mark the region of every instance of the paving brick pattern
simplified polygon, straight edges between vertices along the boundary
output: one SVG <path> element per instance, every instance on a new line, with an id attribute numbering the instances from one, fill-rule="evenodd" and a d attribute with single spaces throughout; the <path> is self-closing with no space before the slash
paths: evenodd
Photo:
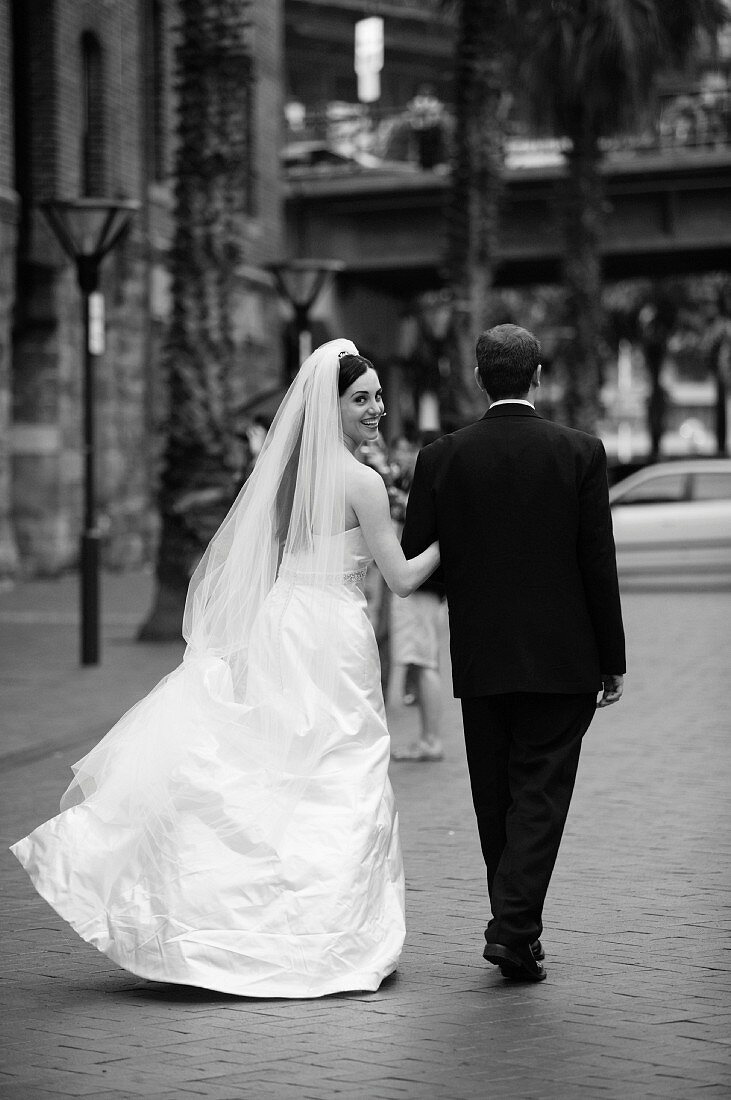
<path id="1" fill-rule="evenodd" d="M 391 771 L 400 809 L 408 887 L 408 937 L 399 972 L 375 994 L 340 995 L 314 1001 L 251 1000 L 137 980 L 82 943 L 36 894 L 5 846 L 54 812 L 68 776 L 67 766 L 111 719 L 174 663 L 177 647 L 139 648 L 130 639 L 149 598 L 146 578 L 108 578 L 105 664 L 100 670 L 77 671 L 72 582 L 25 586 L 0 597 L 3 716 L 0 785 L 1 954 L 3 1055 L 0 1095 L 4 1100 L 68 1097 L 324 1100 L 339 1097 L 373 1100 L 468 1100 L 472 1098 L 725 1097 L 731 1095 L 728 907 L 724 904 L 731 853 L 727 806 L 731 764 L 727 679 L 731 661 L 731 592 L 626 592 L 630 671 L 623 703 L 598 714 L 586 740 L 576 794 L 545 914 L 548 981 L 538 986 L 511 985 L 480 957 L 486 911 L 484 875 L 472 816 L 456 704 L 447 698 L 445 724 L 446 760 L 439 764 L 396 764 Z M 405 708 L 394 714 L 395 735 L 406 740 L 416 717 Z"/>

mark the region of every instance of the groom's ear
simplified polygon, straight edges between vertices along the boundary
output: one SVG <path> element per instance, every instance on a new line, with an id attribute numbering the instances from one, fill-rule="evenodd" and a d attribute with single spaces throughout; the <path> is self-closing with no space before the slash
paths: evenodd
<path id="1" fill-rule="evenodd" d="M 480 375 L 478 366 L 474 370 L 474 375 L 477 386 L 482 392 L 485 392 L 485 388 Z"/>
<path id="2" fill-rule="evenodd" d="M 535 371 L 531 384 L 536 388 L 540 387 L 541 381 L 542 365 L 538 364 Z"/>

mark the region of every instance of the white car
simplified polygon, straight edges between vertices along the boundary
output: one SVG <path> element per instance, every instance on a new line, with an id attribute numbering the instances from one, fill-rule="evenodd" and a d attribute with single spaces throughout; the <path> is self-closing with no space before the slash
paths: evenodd
<path id="1" fill-rule="evenodd" d="M 609 491 L 620 578 L 636 578 L 663 584 L 673 580 L 731 583 L 731 458 L 671 461 L 649 466 L 627 477 L 613 486 Z"/>

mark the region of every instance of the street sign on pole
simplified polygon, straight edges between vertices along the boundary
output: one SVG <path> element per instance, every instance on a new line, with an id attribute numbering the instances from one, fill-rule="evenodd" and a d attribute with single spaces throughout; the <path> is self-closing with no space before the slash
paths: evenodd
<path id="1" fill-rule="evenodd" d="M 373 102 L 380 98 L 380 75 L 384 62 L 384 20 L 379 15 L 358 20 L 355 25 L 355 49 L 354 66 L 357 77 L 359 101 L 366 103 Z"/>
<path id="2" fill-rule="evenodd" d="M 104 298 L 101 292 L 97 291 L 89 294 L 89 344 L 88 351 L 93 355 L 103 355 L 105 350 L 105 315 Z"/>

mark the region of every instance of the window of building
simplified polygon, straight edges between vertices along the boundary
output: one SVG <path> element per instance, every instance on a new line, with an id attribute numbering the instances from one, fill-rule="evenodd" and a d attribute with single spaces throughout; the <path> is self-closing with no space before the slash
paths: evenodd
<path id="1" fill-rule="evenodd" d="M 150 169 L 152 178 L 157 181 L 163 181 L 167 176 L 166 112 L 165 107 L 166 86 L 165 73 L 165 39 L 164 10 L 161 0 L 152 0 L 149 6 L 148 71 L 148 83 L 149 122 L 148 126 Z"/>
<path id="2" fill-rule="evenodd" d="M 103 59 L 101 46 L 97 37 L 92 32 L 84 32 L 81 37 L 82 75 L 82 122 L 81 126 L 82 194 L 86 196 L 104 195 L 106 188 L 105 157 Z"/>

